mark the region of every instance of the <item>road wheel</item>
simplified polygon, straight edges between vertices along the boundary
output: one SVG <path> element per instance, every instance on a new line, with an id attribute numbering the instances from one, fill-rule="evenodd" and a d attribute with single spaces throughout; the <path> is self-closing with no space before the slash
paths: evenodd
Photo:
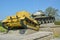
<path id="1" fill-rule="evenodd" d="M 48 23 L 50 23 L 50 20 L 48 20 Z"/>
<path id="2" fill-rule="evenodd" d="M 53 19 L 53 23 L 55 20 L 56 19 Z"/>
<path id="3" fill-rule="evenodd" d="M 51 20 L 49 20 L 49 23 L 51 23 Z"/>
<path id="4" fill-rule="evenodd" d="M 46 20 L 43 22 L 46 23 Z"/>
<path id="5" fill-rule="evenodd" d="M 46 20 L 46 23 L 48 23 L 48 20 Z"/>
<path id="6" fill-rule="evenodd" d="M 52 18 L 50 22 L 51 24 L 52 22 Z"/>
<path id="7" fill-rule="evenodd" d="M 42 24 L 44 24 L 44 20 L 42 20 Z"/>
<path id="8" fill-rule="evenodd" d="M 52 24 L 54 21 L 55 20 L 52 20 Z"/>
<path id="9" fill-rule="evenodd" d="M 39 25 L 41 24 L 41 21 L 38 21 Z"/>

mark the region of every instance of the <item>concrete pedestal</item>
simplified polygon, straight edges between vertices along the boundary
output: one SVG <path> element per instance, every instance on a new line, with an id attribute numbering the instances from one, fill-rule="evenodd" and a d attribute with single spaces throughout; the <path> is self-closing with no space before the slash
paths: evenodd
<path id="1" fill-rule="evenodd" d="M 12 30 L 7 34 L 0 35 L 0 40 L 48 40 L 53 39 L 53 32 L 49 32 L 41 31 L 36 31 L 27 29 L 25 33 L 24 34 L 20 34 L 19 31 L 19 30 L 12 31 Z"/>

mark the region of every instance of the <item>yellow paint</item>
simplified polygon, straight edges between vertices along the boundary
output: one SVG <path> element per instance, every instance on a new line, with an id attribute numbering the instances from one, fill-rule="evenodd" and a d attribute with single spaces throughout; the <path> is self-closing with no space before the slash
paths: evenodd
<path id="1" fill-rule="evenodd" d="M 32 18 L 31 17 L 30 13 L 26 11 L 20 11 L 22 12 L 17 12 L 16 15 L 12 16 L 8 16 L 7 19 L 6 19 L 1 22 L 5 22 L 6 24 L 4 25 L 8 26 L 7 25 L 12 28 L 15 27 L 21 27 L 23 25 L 20 24 L 21 20 L 24 20 L 23 24 L 24 22 L 24 25 L 29 25 L 28 29 L 29 28 L 36 30 L 39 30 L 38 22 Z M 30 23 L 28 22 L 24 19 L 27 18 L 29 22 L 30 21 L 32 22 Z M 36 26 L 34 25 L 37 24 Z M 7 22 L 8 22 L 8 23 L 7 24 Z M 34 23 L 34 24 L 33 25 L 33 23 Z M 38 26 L 38 27 L 37 28 L 37 26 Z"/>

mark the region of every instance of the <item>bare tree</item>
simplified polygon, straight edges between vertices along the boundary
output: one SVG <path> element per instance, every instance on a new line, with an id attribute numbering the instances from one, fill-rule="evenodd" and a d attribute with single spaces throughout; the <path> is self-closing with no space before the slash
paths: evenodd
<path id="1" fill-rule="evenodd" d="M 56 9 L 52 7 L 48 7 L 45 11 L 45 13 L 49 16 L 55 16 L 55 18 L 58 14 L 58 9 Z"/>

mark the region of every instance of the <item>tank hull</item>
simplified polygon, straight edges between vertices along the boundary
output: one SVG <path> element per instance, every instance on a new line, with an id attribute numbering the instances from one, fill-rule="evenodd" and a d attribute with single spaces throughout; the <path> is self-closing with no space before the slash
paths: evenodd
<path id="1" fill-rule="evenodd" d="M 33 18 L 39 22 L 39 24 L 49 23 L 53 23 L 55 21 L 55 17 L 45 16 L 41 16 L 43 17 L 35 17 Z"/>

